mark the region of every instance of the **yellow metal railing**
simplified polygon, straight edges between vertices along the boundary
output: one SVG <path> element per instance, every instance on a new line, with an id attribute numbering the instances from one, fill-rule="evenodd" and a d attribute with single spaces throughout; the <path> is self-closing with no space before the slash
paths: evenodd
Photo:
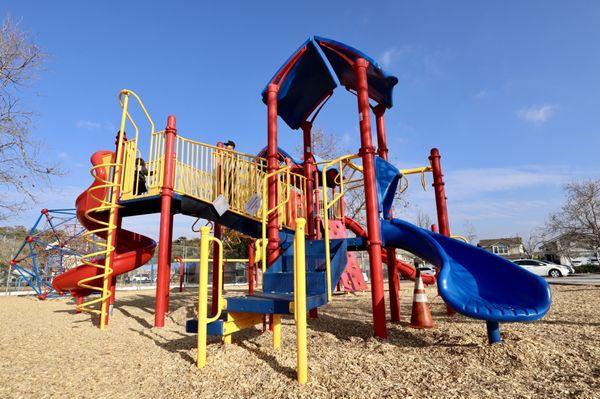
<path id="1" fill-rule="evenodd" d="M 200 259 L 199 276 L 198 299 L 197 350 L 197 367 L 202 369 L 206 364 L 207 328 L 208 324 L 220 318 L 222 310 L 226 307 L 226 302 L 223 297 L 222 292 L 222 270 L 223 262 L 219 262 L 218 269 L 217 313 L 212 317 L 208 317 L 208 277 L 209 245 L 210 242 L 216 242 L 218 246 L 219 259 L 223 259 L 223 246 L 220 240 L 210 235 L 210 227 L 204 225 L 200 230 L 201 235 L 200 246 Z"/>
<path id="2" fill-rule="evenodd" d="M 306 384 L 308 377 L 307 338 L 306 283 L 306 267 L 305 244 L 305 228 L 306 220 L 299 217 L 296 221 L 296 230 L 294 238 L 294 302 L 293 304 L 294 316 L 296 323 L 297 347 L 297 379 L 300 384 Z"/>
<path id="3" fill-rule="evenodd" d="M 262 233 L 261 243 L 262 254 L 261 258 L 262 266 L 262 271 L 265 272 L 267 259 L 266 253 L 268 240 L 267 239 L 267 224 L 270 215 L 276 212 L 278 213 L 278 227 L 286 226 L 293 229 L 294 225 L 290 222 L 293 220 L 290 209 L 290 203 L 296 204 L 297 216 L 302 217 L 306 216 L 304 196 L 306 193 L 306 179 L 304 176 L 291 172 L 291 166 L 288 165 L 272 172 L 264 175 L 262 181 L 262 198 L 261 211 Z M 268 186 L 269 182 L 272 178 L 276 179 L 278 187 L 278 200 L 274 208 L 269 208 L 268 199 Z M 298 198 L 293 200 L 291 198 Z"/>
<path id="4" fill-rule="evenodd" d="M 84 264 L 100 269 L 102 272 L 78 281 L 78 287 L 89 290 L 99 292 L 100 296 L 77 305 L 77 310 L 99 315 L 99 325 L 101 330 L 105 328 L 108 301 L 111 295 L 109 287 L 109 281 L 113 271 L 111 267 L 111 254 L 116 248 L 111 244 L 116 226 L 113 214 L 117 207 L 113 193 L 115 186 L 112 180 L 111 172 L 115 167 L 114 154 L 109 154 L 103 159 L 102 163 L 91 168 L 91 175 L 101 182 L 88 190 L 88 195 L 100 203 L 84 213 L 85 218 L 100 226 L 96 229 L 84 231 L 84 239 L 98 249 L 93 252 L 83 255 L 81 259 Z M 103 218 L 98 218 L 99 212 L 109 212 L 108 221 Z M 93 237 L 106 235 L 106 241 L 98 241 Z M 103 197 L 98 196 L 97 191 L 103 192 Z M 104 174 L 105 178 L 99 176 Z"/>
<path id="5" fill-rule="evenodd" d="M 246 205 L 255 197 L 260 197 L 262 180 L 266 172 L 266 159 L 223 148 L 202 143 L 178 136 L 176 143 L 176 154 L 177 158 L 175 184 L 175 191 L 207 202 L 213 202 L 219 195 L 223 195 L 227 201 L 232 211 L 252 217 L 257 219 L 260 208 L 254 209 Z"/>
<path id="6" fill-rule="evenodd" d="M 426 191 L 427 189 L 425 173 L 427 172 L 431 172 L 432 168 L 431 166 L 425 166 L 421 167 L 411 168 L 405 169 L 401 169 L 400 172 L 403 177 L 414 174 L 421 174 L 421 179 L 420 179 L 423 190 Z M 405 186 L 399 188 L 400 193 L 405 192 L 409 187 L 409 180 L 406 178 L 404 178 Z"/>
<path id="7" fill-rule="evenodd" d="M 100 318 L 99 323 L 100 329 L 105 329 L 108 303 L 111 295 L 109 287 L 109 282 L 113 272 L 111 255 L 115 249 L 114 243 L 117 226 L 117 219 L 118 198 L 124 173 L 123 166 L 125 157 L 131 148 L 125 146 L 125 129 L 128 119 L 136 132 L 134 140 L 138 139 L 139 129 L 129 112 L 129 103 L 130 97 L 134 98 L 149 120 L 152 132 L 155 127 L 138 95 L 129 90 L 122 90 L 118 97 L 122 110 L 117 142 L 117 149 L 116 154 L 109 154 L 103 159 L 101 164 L 94 165 L 90 171 L 95 180 L 100 182 L 88 190 L 88 195 L 96 201 L 98 205 L 87 210 L 84 214 L 86 218 L 100 227 L 84 232 L 85 239 L 99 249 L 82 257 L 83 263 L 101 270 L 101 273 L 83 279 L 77 282 L 78 287 L 101 293 L 99 297 L 83 302 L 77 306 L 78 310 L 98 314 Z M 105 242 L 95 240 L 93 236 L 105 236 Z M 96 215 L 108 212 L 108 219 L 100 218 Z M 101 284 L 97 284 L 97 280 L 101 280 Z M 96 307 L 100 303 L 100 310 Z M 99 191 L 103 195 L 98 195 Z"/>
<path id="8" fill-rule="evenodd" d="M 362 172 L 362 168 L 351 161 L 361 156 L 354 154 L 350 154 L 335 159 L 324 164 L 322 168 L 323 196 L 322 216 L 324 233 L 326 276 L 328 301 L 331 301 L 332 292 L 330 248 L 330 238 L 329 229 L 330 209 L 338 203 L 343 206 L 342 200 L 348 191 L 362 186 L 362 179 L 355 177 L 355 172 Z M 337 192 L 333 191 L 331 200 L 330 200 L 326 184 L 328 171 L 334 168 L 338 171 L 335 180 L 337 187 Z M 343 215 L 343 209 L 340 208 L 340 214 L 332 217 Z M 349 169 L 350 173 L 346 173 Z"/>
<path id="9" fill-rule="evenodd" d="M 465 237 L 461 235 L 451 235 L 451 238 L 453 238 L 468 244 L 470 243 L 468 239 Z"/>

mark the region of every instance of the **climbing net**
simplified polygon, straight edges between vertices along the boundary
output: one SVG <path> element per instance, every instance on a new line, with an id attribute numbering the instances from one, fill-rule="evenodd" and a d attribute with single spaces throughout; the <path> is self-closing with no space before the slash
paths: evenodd
<path id="1" fill-rule="evenodd" d="M 13 276 L 21 279 L 37 294 L 38 298 L 45 299 L 50 295 L 55 295 L 51 282 L 55 276 L 79 265 L 82 254 L 92 249 L 93 244 L 87 242 L 83 239 L 82 235 L 85 230 L 77 220 L 75 209 L 42 209 L 39 217 L 29 231 L 10 263 Z"/>

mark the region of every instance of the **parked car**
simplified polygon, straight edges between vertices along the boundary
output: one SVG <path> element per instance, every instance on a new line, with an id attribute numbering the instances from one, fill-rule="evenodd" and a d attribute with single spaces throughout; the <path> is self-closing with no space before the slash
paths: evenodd
<path id="1" fill-rule="evenodd" d="M 546 264 L 549 265 L 556 265 L 560 266 L 565 267 L 569 270 L 569 275 L 571 275 L 575 273 L 575 270 L 573 266 L 569 265 L 561 265 L 548 261 L 542 260 L 538 261 Z"/>
<path id="2" fill-rule="evenodd" d="M 423 275 L 430 275 L 435 276 L 436 274 L 436 269 L 433 265 L 427 264 L 417 267 Z"/>
<path id="3" fill-rule="evenodd" d="M 138 275 L 131 278 L 131 280 L 132 283 L 139 283 L 144 284 L 151 283 L 151 279 L 147 276 Z"/>
<path id="4" fill-rule="evenodd" d="M 583 260 L 579 259 L 571 259 L 571 262 L 572 266 L 577 267 L 582 266 L 585 262 Z"/>
<path id="5" fill-rule="evenodd" d="M 570 274 L 570 270 L 565 266 L 556 264 L 548 263 L 544 261 L 541 261 L 529 259 L 519 259 L 512 262 L 535 274 L 539 276 L 543 276 L 558 277 L 566 276 Z"/>

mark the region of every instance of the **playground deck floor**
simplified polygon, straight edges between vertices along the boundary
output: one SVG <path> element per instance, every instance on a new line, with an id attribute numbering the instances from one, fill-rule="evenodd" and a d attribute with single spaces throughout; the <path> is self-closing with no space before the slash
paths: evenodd
<path id="1" fill-rule="evenodd" d="M 461 316 L 446 317 L 441 299 L 435 296 L 435 287 L 428 288 L 436 329 L 416 330 L 408 328 L 412 283 L 403 281 L 402 294 L 404 321 L 397 325 L 389 324 L 389 340 L 382 341 L 372 338 L 369 292 L 336 296 L 333 303 L 322 309 L 319 318 L 309 322 L 309 384 L 300 388 L 295 381 L 295 341 L 293 318 L 283 320 L 283 348 L 277 351 L 271 348 L 271 335 L 256 328 L 238 333 L 232 345 L 225 346 L 209 337 L 208 364 L 202 371 L 195 368 L 196 336 L 185 334 L 183 325 L 187 317 L 194 316 L 196 292 L 172 293 L 171 311 L 164 329 L 152 329 L 154 292 L 119 293 L 117 305 L 108 330 L 101 332 L 91 324 L 89 314 L 75 314 L 71 298 L 41 302 L 29 297 L 0 297 L 0 397 L 163 398 L 270 398 L 303 397 L 307 398 L 456 397 L 499 397 L 592 398 L 600 392 L 600 288 L 588 286 L 552 286 L 555 304 L 545 319 L 535 323 L 504 325 L 505 344 L 490 346 L 486 343 L 484 324 Z"/>

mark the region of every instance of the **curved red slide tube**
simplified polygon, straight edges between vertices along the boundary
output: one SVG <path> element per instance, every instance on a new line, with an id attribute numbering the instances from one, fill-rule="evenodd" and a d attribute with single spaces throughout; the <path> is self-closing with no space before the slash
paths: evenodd
<path id="1" fill-rule="evenodd" d="M 139 267 L 150 261 L 153 256 L 156 246 L 156 242 L 150 238 L 121 228 L 117 233 L 115 256 L 112 266 L 114 276 L 126 273 Z M 90 193 L 90 189 L 102 184 L 102 179 L 106 179 L 106 168 L 96 168 L 95 172 L 96 176 L 93 183 L 76 199 L 76 213 L 79 221 L 88 231 L 105 227 L 85 217 L 85 212 L 100 205 L 98 198 L 104 198 L 109 188 L 98 189 Z M 70 291 L 72 295 L 79 296 L 89 295 L 90 291 L 79 287 L 77 283 L 83 279 L 91 276 L 102 274 L 102 270 L 98 268 L 84 264 L 69 270 L 55 277 L 52 282 L 52 286 L 59 292 Z M 90 159 L 93 166 L 102 164 L 107 155 L 112 155 L 114 160 L 114 152 L 105 150 L 95 152 Z M 97 220 L 108 221 L 108 212 L 94 215 Z M 99 238 L 106 239 L 107 233 L 105 231 L 98 233 Z M 90 283 L 100 285 L 103 281 L 99 279 Z M 97 263 L 102 263 L 104 259 L 96 259 Z"/>
<path id="2" fill-rule="evenodd" d="M 416 271 L 414 267 L 406 263 L 396 259 L 395 266 L 396 268 L 403 277 L 414 281 L 416 275 Z M 346 227 L 359 237 L 368 238 L 366 230 L 355 220 L 345 215 L 344 220 Z M 435 277 L 430 275 L 425 275 L 421 274 L 424 284 L 435 284 Z M 382 261 L 387 264 L 387 252 L 382 250 Z"/>

